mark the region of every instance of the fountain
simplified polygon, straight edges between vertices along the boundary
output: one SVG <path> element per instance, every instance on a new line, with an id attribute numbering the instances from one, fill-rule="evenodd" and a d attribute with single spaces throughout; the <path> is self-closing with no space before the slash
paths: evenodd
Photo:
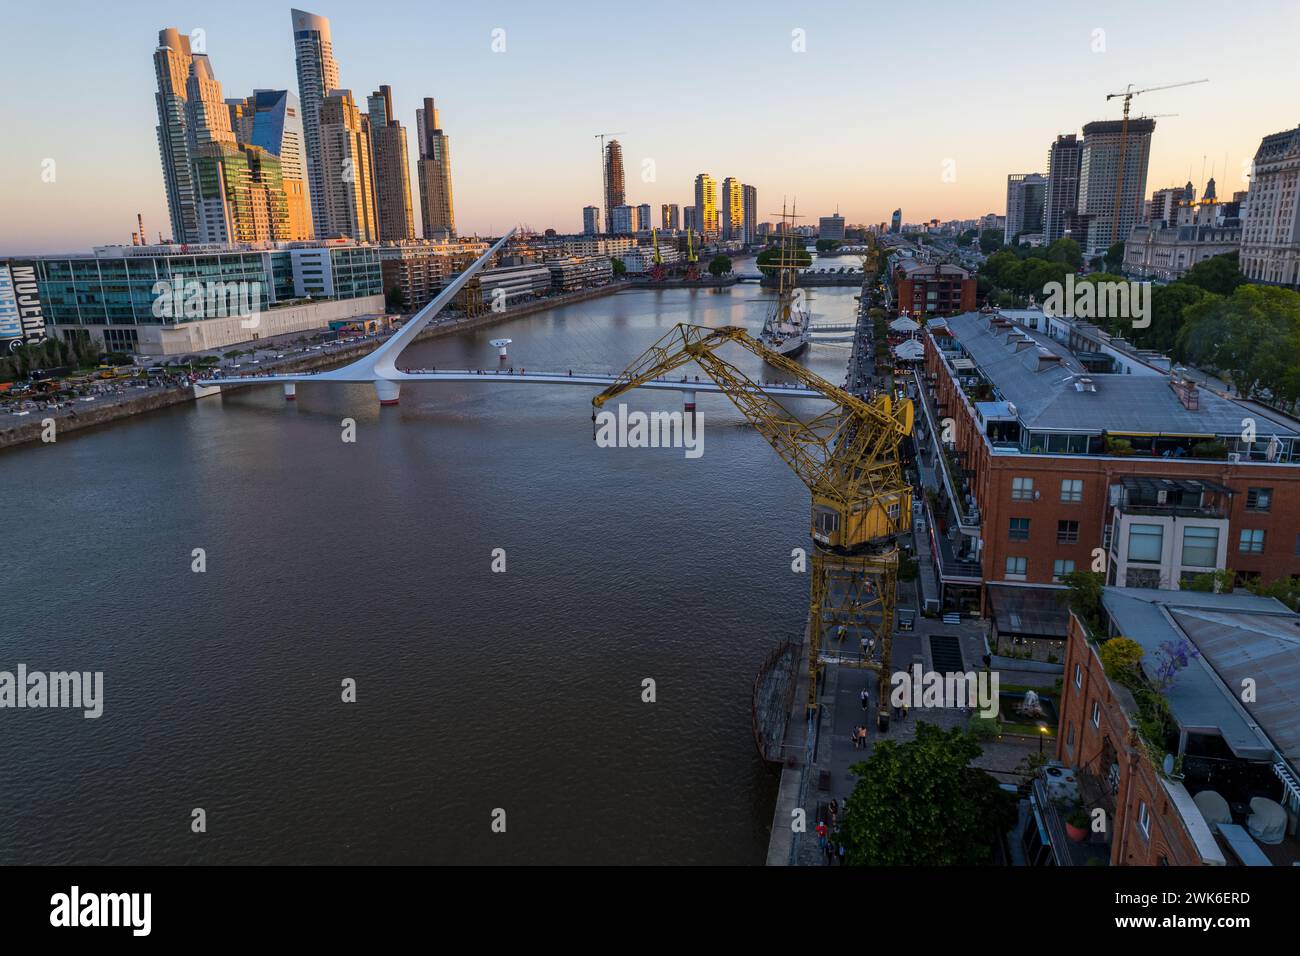
<path id="1" fill-rule="evenodd" d="M 1016 713 L 1024 717 L 1042 717 L 1047 716 L 1042 704 L 1038 699 L 1038 694 L 1031 690 L 1025 692 L 1025 699 L 1016 705 Z"/>

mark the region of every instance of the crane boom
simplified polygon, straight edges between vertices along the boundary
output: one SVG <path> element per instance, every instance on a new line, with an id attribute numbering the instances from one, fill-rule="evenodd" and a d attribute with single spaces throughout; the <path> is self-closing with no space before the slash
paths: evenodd
<path id="1" fill-rule="evenodd" d="M 913 411 L 911 401 L 894 402 L 887 394 L 869 402 L 829 383 L 797 363 L 768 348 L 737 326 L 711 328 L 679 323 L 638 358 L 592 401 L 595 408 L 633 389 L 694 362 L 714 381 L 811 491 L 811 534 L 814 540 L 809 621 L 809 708 L 815 707 L 823 632 L 836 627 L 842 639 L 850 629 L 872 631 L 880 649 L 879 659 L 865 657 L 858 663 L 877 672 L 881 689 L 877 724 L 887 730 L 890 715 L 883 689 L 889 681 L 898 554 L 894 540 L 911 525 L 911 488 L 902 474 L 899 446 L 912 429 Z M 785 372 L 831 404 L 829 408 L 807 418 L 799 418 L 751 378 L 716 352 L 731 343 Z"/>
<path id="2" fill-rule="evenodd" d="M 1168 84 L 1136 90 L 1132 90 L 1132 84 L 1123 92 L 1107 94 L 1106 100 L 1123 97 L 1123 109 L 1121 133 L 1118 159 L 1116 165 L 1116 177 L 1113 204 L 1110 241 L 1112 246 L 1120 240 L 1120 218 L 1122 210 L 1122 192 L 1125 175 L 1125 162 L 1127 150 L 1127 141 L 1131 102 L 1133 97 L 1145 93 L 1205 83 L 1209 79 L 1201 79 Z"/>
<path id="3" fill-rule="evenodd" d="M 672 329 L 626 369 L 611 386 L 592 400 L 597 408 L 618 395 L 695 361 L 749 420 L 815 496 L 844 514 L 846 526 L 855 506 L 876 505 L 887 511 L 904 496 L 910 496 L 910 486 L 903 480 L 897 453 L 898 440 L 911 433 L 912 407 L 910 400 L 895 404 L 887 394 L 869 402 L 823 380 L 803 366 L 763 345 L 738 326 L 712 328 L 681 324 Z M 799 383 L 831 401 L 831 407 L 807 419 L 801 419 L 738 368 L 716 355 L 717 348 L 732 342 L 794 377 Z"/>

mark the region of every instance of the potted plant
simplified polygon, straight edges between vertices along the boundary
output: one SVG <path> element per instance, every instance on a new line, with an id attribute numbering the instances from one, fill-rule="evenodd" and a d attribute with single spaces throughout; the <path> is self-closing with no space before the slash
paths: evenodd
<path id="1" fill-rule="evenodd" d="M 1077 808 L 1066 816 L 1065 821 L 1066 830 L 1069 837 L 1076 842 L 1082 842 L 1088 838 L 1090 821 L 1088 816 L 1082 808 Z"/>

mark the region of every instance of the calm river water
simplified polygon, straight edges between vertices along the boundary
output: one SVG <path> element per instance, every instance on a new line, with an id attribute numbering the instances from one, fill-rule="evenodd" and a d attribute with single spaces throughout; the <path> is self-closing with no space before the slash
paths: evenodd
<path id="1" fill-rule="evenodd" d="M 600 449 L 593 444 L 589 388 L 436 383 L 404 388 L 400 407 L 380 410 L 369 386 L 301 386 L 293 404 L 274 385 L 203 400 L 48 444 L 0 453 L 0 478 L 8 508 L 0 532 L 6 569 L 0 628 L 0 669 L 104 671 L 104 716 L 93 721 L 66 710 L 0 710 L 0 863 L 762 863 L 777 779 L 756 757 L 749 726 L 751 682 L 766 651 L 801 629 L 808 579 L 790 572 L 790 549 L 807 545 L 807 492 L 723 396 L 700 394 L 705 455 L 688 461 L 680 449 Z M 761 326 L 771 294 L 745 283 L 726 291 L 633 291 L 413 346 L 398 363 L 407 367 L 491 367 L 497 362 L 489 338 L 511 337 L 510 364 L 532 370 L 619 371 L 675 322 Z M 852 318 L 854 288 L 811 291 L 814 320 Z M 815 344 L 801 361 L 840 385 L 848 349 Z M 679 410 L 675 392 L 630 394 L 630 408 Z M 749 373 L 772 380 L 746 353 L 727 353 Z M 342 418 L 357 420 L 357 442 L 340 441 Z M 492 549 L 506 550 L 506 573 L 491 572 Z M 206 811 L 207 833 L 191 833 L 193 809 Z M 642 703 L 642 679 L 654 678 L 658 701 Z M 343 679 L 356 680 L 356 703 L 341 702 Z M 191 571 L 193 549 L 206 550 L 206 573 Z M 506 811 L 506 833 L 491 832 L 494 809 Z"/>

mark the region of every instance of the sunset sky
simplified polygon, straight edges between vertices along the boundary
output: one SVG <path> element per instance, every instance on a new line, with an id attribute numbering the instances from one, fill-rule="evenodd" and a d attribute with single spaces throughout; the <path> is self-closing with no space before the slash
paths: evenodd
<path id="1" fill-rule="evenodd" d="M 451 142 L 457 227 L 464 233 L 495 234 L 514 224 L 578 232 L 582 205 L 600 203 L 597 133 L 617 131 L 624 146 L 629 203 L 690 203 L 696 173 L 736 177 L 759 188 L 760 219 L 780 209 L 782 196 L 797 196 L 801 213 L 814 217 L 838 210 L 851 222 L 880 222 L 901 205 L 905 222 L 1004 213 L 1007 173 L 1042 171 L 1054 136 L 1121 113 L 1107 92 L 1208 77 L 1210 83 L 1137 97 L 1133 114 L 1178 114 L 1157 120 L 1147 191 L 1216 173 L 1221 197 L 1246 187 L 1244 171 L 1262 136 L 1300 124 L 1300 18 L 1294 3 L 1097 3 L 1086 9 L 1039 3 L 661 3 L 573 2 L 331 2 L 299 6 L 330 19 L 342 82 L 360 101 L 381 83 L 389 84 L 414 157 L 415 110 L 424 96 L 435 96 Z M 0 109 L 0 254 L 83 251 L 98 243 L 129 242 L 138 210 L 152 239 L 170 233 L 157 146 L 152 57 L 159 28 L 205 29 L 210 60 L 227 97 L 246 96 L 256 87 L 297 90 L 289 4 L 238 1 L 108 4 L 52 1 L 10 7 L 0 37 L 0 62 L 8 92 Z M 491 49 L 495 28 L 505 29 L 506 52 Z M 55 182 L 41 181 L 46 159 L 54 159 Z M 943 181 L 945 160 L 955 161 L 955 182 Z M 806 52 L 792 50 L 796 30 L 804 32 Z M 654 182 L 641 178 L 651 159 Z"/>

